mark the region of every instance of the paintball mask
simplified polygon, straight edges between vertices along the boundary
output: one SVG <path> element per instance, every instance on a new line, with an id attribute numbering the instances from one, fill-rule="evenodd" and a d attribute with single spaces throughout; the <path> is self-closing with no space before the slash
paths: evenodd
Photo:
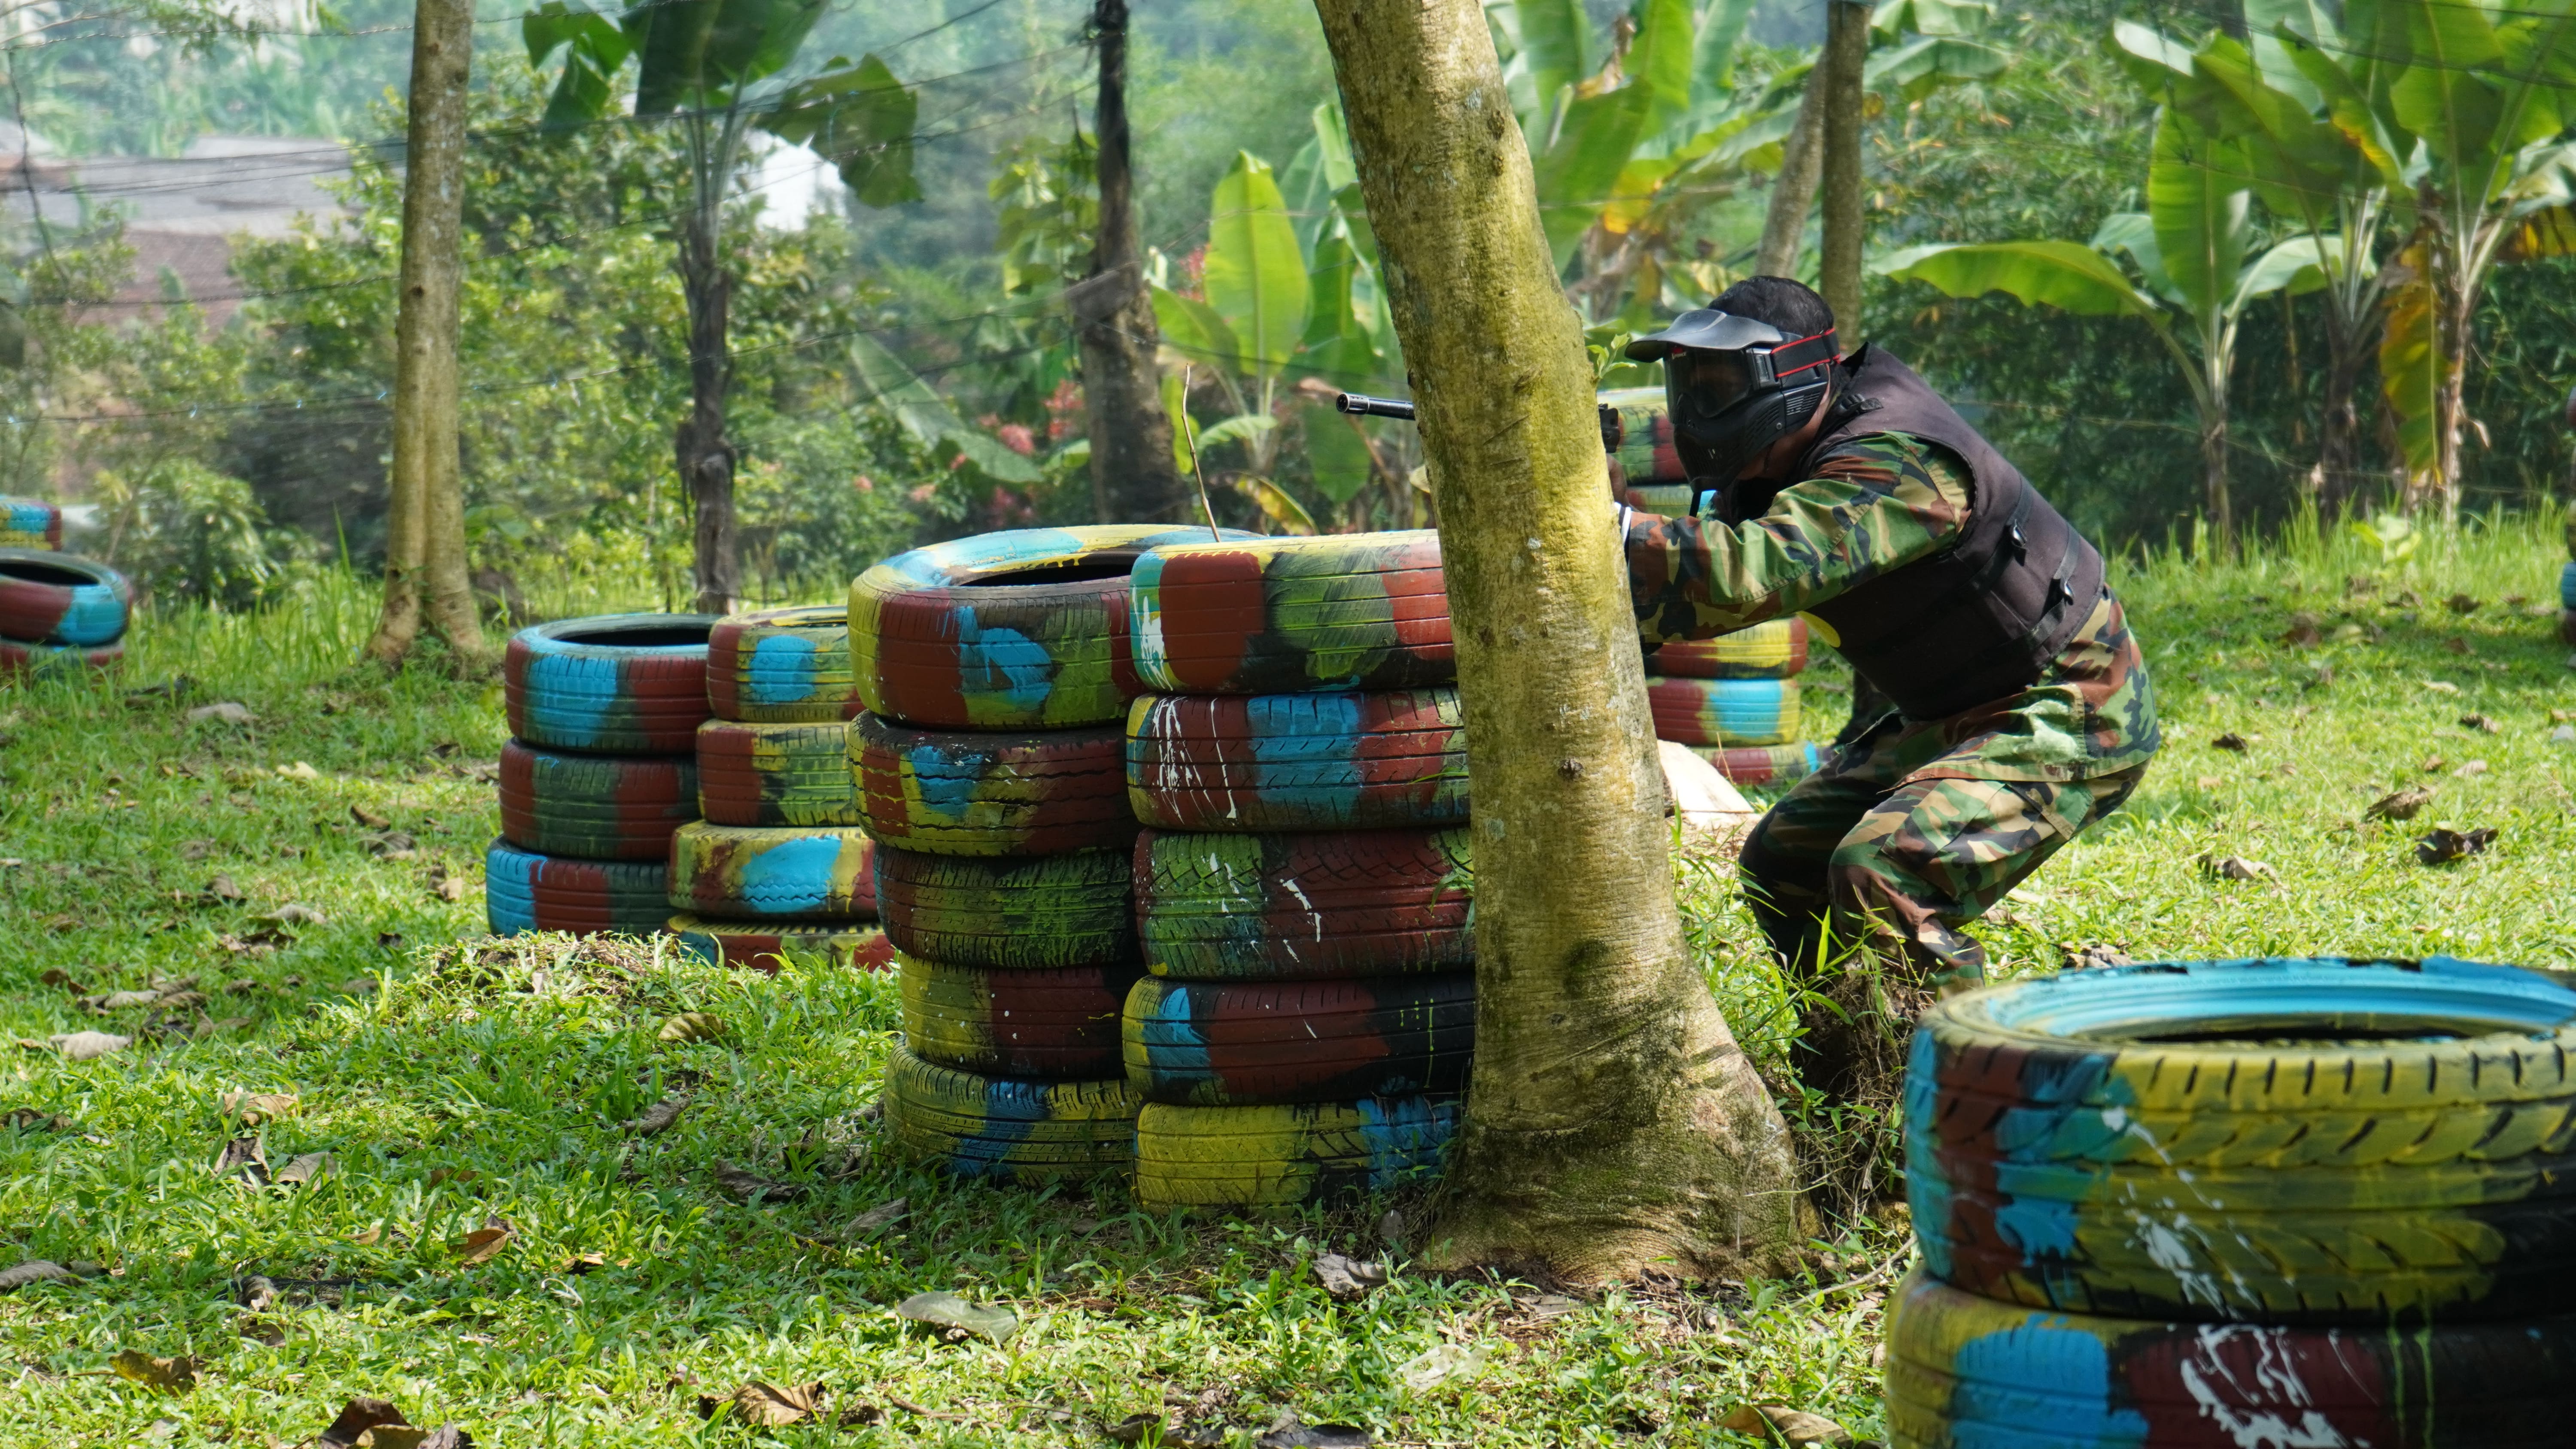
<path id="1" fill-rule="evenodd" d="M 1665 330 L 1633 340 L 1625 351 L 1630 360 L 1665 362 L 1668 406 L 1678 452 L 1697 483 L 1722 489 L 1776 441 L 1805 425 L 1825 403 L 1838 355 L 1834 331 L 1792 340 L 1772 324 L 1711 309 L 1697 309 L 1680 314 Z"/>

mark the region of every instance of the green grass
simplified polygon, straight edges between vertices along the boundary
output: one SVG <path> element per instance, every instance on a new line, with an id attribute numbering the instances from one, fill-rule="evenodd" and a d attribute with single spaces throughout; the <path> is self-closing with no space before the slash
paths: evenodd
<path id="1" fill-rule="evenodd" d="M 49 1119 L 0 1130 L 0 1254 L 97 1265 L 98 1276 L 0 1295 L 0 1445 L 297 1443 L 360 1393 L 393 1399 L 418 1423 L 461 1422 L 484 1444 L 1099 1444 L 1099 1427 L 1143 1410 L 1259 1431 L 1285 1409 L 1410 1444 L 1747 1443 L 1708 1426 L 1746 1399 L 1807 1408 L 1875 1433 L 1876 1268 L 1901 1245 L 1872 1231 L 1823 1246 L 1802 1279 L 1699 1291 L 1653 1280 L 1542 1316 L 1530 1286 L 1410 1273 L 1356 1306 L 1325 1299 L 1301 1268 L 1314 1251 L 1376 1254 L 1379 1205 L 1233 1219 L 1142 1214 L 1115 1193 L 1023 1193 L 925 1179 L 886 1159 L 869 1112 L 897 1016 L 889 982 L 812 968 L 769 979 L 555 941 L 464 951 L 482 921 L 479 885 L 448 902 L 433 882 L 478 875 L 502 730 L 497 689 L 353 665 L 371 607 L 361 587 L 329 578 L 257 618 L 168 611 L 141 620 L 123 680 L 0 690 L 0 1033 L 25 1042 L 90 1028 L 137 1036 L 126 1051 L 82 1064 L 7 1043 L 0 1106 Z M 2309 540 L 2224 568 L 2171 557 L 2119 571 L 2164 702 L 2168 748 L 2130 808 L 2067 851 L 1981 931 L 2005 969 L 2055 968 L 2069 948 L 2099 942 L 2135 955 L 2437 952 L 2569 966 L 2576 749 L 2551 744 L 2552 709 L 2576 706 L 2551 619 L 2501 596 L 2551 603 L 2561 553 L 2553 518 L 2439 535 L 2393 566 L 2367 545 Z M 1685 864 L 1685 907 L 1711 973 L 1756 1058 L 1778 1071 L 1786 1000 L 1712 862 Z M 750 1380 L 826 1384 L 831 1414 L 873 1405 L 883 1423 L 759 1430 L 699 1418 L 695 1400 Z M 935 1287 L 1011 1306 L 1026 1324 L 1006 1348 L 908 1330 L 891 1305 Z M 171 1019 L 83 1012 L 54 970 L 92 994 L 193 975 L 208 1001 Z M 214 1171 L 235 1136 L 253 1138 L 271 1166 L 328 1151 L 338 1171 L 309 1186 L 265 1186 Z M 120 1349 L 204 1359 L 193 1392 L 171 1397 L 102 1371 Z M 2489 853 L 2439 869 L 2417 864 L 2410 842 L 2437 821 L 2502 831 Z M 1418 1389 L 1401 1370 L 1442 1343 L 1482 1352 L 1481 1370 Z M 2373 798 L 2421 782 L 2439 793 L 2411 826 L 2360 821 Z M 802 1187 L 796 1201 L 741 1203 L 720 1188 L 719 1163 Z M 640 1140 L 617 1125 L 676 1089 L 691 1103 L 672 1131 Z M 250 1127 L 221 1107 L 227 1091 L 295 1093 L 294 1109 Z M 492 1260 L 464 1267 L 449 1246 L 497 1217 L 514 1233 Z M 664 1045 L 658 1026 L 683 1010 L 722 1018 L 721 1040 Z M 842 1227 L 897 1196 L 911 1211 L 885 1231 L 844 1242 Z M 2208 854 L 2262 860 L 2275 878 L 2224 882 L 2197 863 Z M 188 724 L 185 710 L 224 699 L 249 706 L 252 725 Z M 281 926 L 258 918 L 292 903 L 325 917 Z M 243 1302 L 258 1275 L 280 1295 L 256 1315 Z M 2279 643 L 2304 613 L 2326 642 Z M 411 838 L 407 858 L 352 806 Z M 2464 617 L 2438 603 L 2458 591 L 2485 601 Z"/>

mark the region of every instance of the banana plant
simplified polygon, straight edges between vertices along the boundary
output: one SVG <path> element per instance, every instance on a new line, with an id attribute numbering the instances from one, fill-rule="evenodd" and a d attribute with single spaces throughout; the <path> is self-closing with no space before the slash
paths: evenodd
<path id="1" fill-rule="evenodd" d="M 637 61 L 631 113 L 638 120 L 669 118 L 681 127 L 687 168 L 687 201 L 673 228 L 688 319 L 692 409 L 675 430 L 676 470 L 696 509 L 698 608 L 728 612 L 741 591 L 733 506 L 734 448 L 726 437 L 725 399 L 731 376 L 727 337 L 732 278 L 718 247 L 725 203 L 740 170 L 749 133 L 757 128 L 832 160 L 855 197 L 871 207 L 920 200 L 910 161 L 917 100 L 873 54 L 856 63 L 840 57 L 792 84 L 784 76 L 823 9 L 823 0 L 639 0 L 618 15 L 550 0 L 522 18 L 522 34 L 532 65 L 544 66 L 559 49 L 565 57 L 544 118 L 549 129 L 568 130 L 606 118 L 618 110 L 621 75 L 629 58 Z"/>
<path id="2" fill-rule="evenodd" d="M 2169 106 L 2159 114 L 2146 190 L 2148 211 L 2110 216 L 2087 245 L 2061 241 L 1940 244 L 1910 248 L 1882 258 L 1874 269 L 1892 279 L 1921 281 L 1963 299 L 2001 290 L 2028 305 L 2049 305 L 2081 315 L 2136 317 L 2151 328 L 2180 366 L 2198 415 L 2206 520 L 2222 541 L 2232 538 L 2234 521 L 2229 490 L 2229 388 L 2240 321 L 2254 300 L 2287 289 L 2296 295 L 2322 287 L 2341 240 L 2302 235 L 2249 259 L 2253 236 L 2242 144 L 2215 137 Z M 2124 254 L 2144 283 L 2132 280 L 2115 258 Z"/>

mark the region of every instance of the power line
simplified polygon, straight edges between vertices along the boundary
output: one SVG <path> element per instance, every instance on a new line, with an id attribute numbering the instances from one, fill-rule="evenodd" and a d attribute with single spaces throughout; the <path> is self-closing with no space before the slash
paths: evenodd
<path id="1" fill-rule="evenodd" d="M 416 28 L 412 22 L 401 22 L 362 27 L 327 27 L 308 29 L 250 26 L 230 30 L 220 29 L 135 30 L 86 32 L 28 44 L 0 45 L 0 52 L 34 51 L 61 45 L 99 41 L 129 41 L 137 39 L 199 39 L 254 42 L 266 39 L 335 39 L 406 33 Z M 998 6 L 1005 0 L 986 0 L 967 11 L 876 49 L 881 55 L 941 32 Z M 540 9 L 473 20 L 477 27 L 517 23 L 546 13 Z M 37 26 L 30 32 L 109 18 L 103 15 L 69 17 Z M 625 12 L 654 9 L 669 4 L 692 3 L 696 0 L 635 0 Z M 615 13 L 592 11 L 603 18 L 617 20 Z"/>

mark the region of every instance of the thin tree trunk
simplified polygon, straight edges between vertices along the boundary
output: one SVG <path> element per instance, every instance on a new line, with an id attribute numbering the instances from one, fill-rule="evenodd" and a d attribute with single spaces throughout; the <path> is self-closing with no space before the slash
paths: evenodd
<path id="1" fill-rule="evenodd" d="M 1659 1262 L 1731 1277 L 1779 1270 L 1791 1261 L 1804 1214 L 1786 1127 L 1717 1008 L 1684 942 L 1674 902 L 1660 778 L 1625 570 L 1610 508 L 1581 325 L 1561 290 L 1539 220 L 1530 163 L 1478 0 L 1318 0 L 1378 241 L 1434 485 L 1468 732 L 1477 895 L 1478 1065 L 1423 1256 L 1437 1265 L 1534 1261 L 1569 1279 L 1608 1280 Z"/>
<path id="2" fill-rule="evenodd" d="M 1829 0 L 1828 37 L 1822 61 L 1828 90 L 1822 112 L 1823 145 L 1822 178 L 1823 219 L 1819 290 L 1845 335 L 1856 338 L 1861 328 L 1863 250 L 1866 226 L 1863 163 L 1864 72 L 1869 46 L 1870 6 L 1845 0 Z"/>
<path id="3" fill-rule="evenodd" d="M 464 575 L 458 451 L 462 164 L 473 16 L 470 0 L 418 0 L 408 110 L 405 192 L 400 261 L 386 574 L 380 620 L 364 652 L 389 666 L 403 663 L 415 644 L 424 615 L 462 657 L 480 656 L 481 641 Z M 461 625 L 444 593 L 450 572 L 465 601 Z M 452 515 L 454 539 L 438 534 Z"/>
<path id="4" fill-rule="evenodd" d="M 2213 358 L 2204 365 L 2204 379 L 2209 399 L 2201 416 L 2200 445 L 2204 470 L 2204 513 L 2222 554 L 2233 554 L 2234 538 L 2229 479 L 2230 428 L 2227 371 Z M 2215 327 L 2203 333 L 2214 353 Z"/>
<path id="5" fill-rule="evenodd" d="M 1754 270 L 1756 275 L 1794 277 L 1808 219 L 1818 188 L 1822 169 L 1821 119 L 1825 98 L 1824 64 L 1821 56 L 1810 71 L 1793 126 L 1783 145 L 1783 162 L 1772 188 Z"/>
<path id="6" fill-rule="evenodd" d="M 1184 520 L 1187 495 L 1174 462 L 1172 427 L 1161 403 L 1156 355 L 1159 333 L 1144 284 L 1133 194 L 1129 128 L 1125 106 L 1127 9 L 1125 0 L 1097 0 L 1091 25 L 1100 64 L 1097 114 L 1099 223 L 1092 269 L 1073 299 L 1091 443 L 1090 459 L 1095 517 L 1102 523 Z"/>
<path id="7" fill-rule="evenodd" d="M 2328 367 L 2319 425 L 2320 515 L 2329 523 L 2341 520 L 2357 503 L 2361 479 L 2359 474 L 2362 427 L 2355 397 L 2373 348 L 2364 346 L 2336 309 L 2328 307 Z"/>
<path id="8" fill-rule="evenodd" d="M 696 207 L 682 228 L 680 264 L 689 323 L 692 407 L 676 431 L 676 465 L 693 502 L 697 612 L 722 614 L 733 612 L 740 601 L 739 549 L 734 504 L 734 450 L 725 436 L 725 407 L 730 378 L 728 331 L 731 276 L 723 267 L 718 249 L 717 218 Z"/>

